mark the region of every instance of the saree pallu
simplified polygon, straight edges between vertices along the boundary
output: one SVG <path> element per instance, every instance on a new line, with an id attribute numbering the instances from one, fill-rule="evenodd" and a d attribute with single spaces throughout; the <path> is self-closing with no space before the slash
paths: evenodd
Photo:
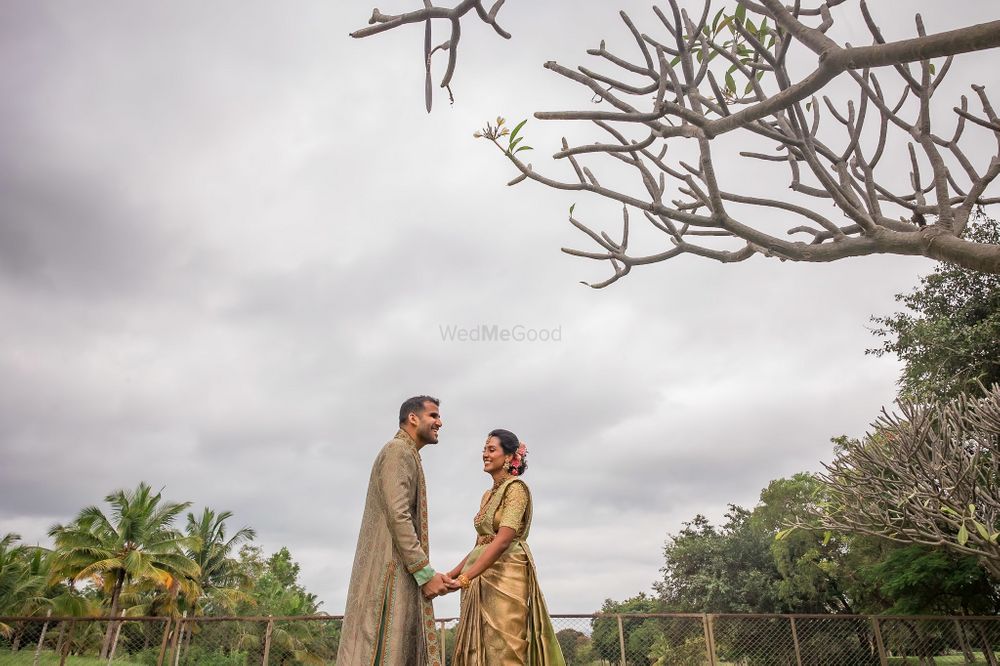
<path id="1" fill-rule="evenodd" d="M 524 541 L 515 541 L 493 565 L 472 581 L 461 597 L 461 619 L 457 630 L 453 666 L 564 666 L 565 662 L 542 595 L 537 583 L 536 569 L 530 550 Z M 487 546 L 475 547 L 464 566 L 465 571 L 481 556 Z"/>

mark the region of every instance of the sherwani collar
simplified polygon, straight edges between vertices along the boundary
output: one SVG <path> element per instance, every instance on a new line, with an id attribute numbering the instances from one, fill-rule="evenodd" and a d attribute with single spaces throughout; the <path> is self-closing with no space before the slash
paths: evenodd
<path id="1" fill-rule="evenodd" d="M 414 448 L 415 452 L 419 455 L 420 448 L 417 443 L 404 429 L 400 428 L 395 435 L 394 439 L 399 439 L 404 441 L 411 445 Z"/>

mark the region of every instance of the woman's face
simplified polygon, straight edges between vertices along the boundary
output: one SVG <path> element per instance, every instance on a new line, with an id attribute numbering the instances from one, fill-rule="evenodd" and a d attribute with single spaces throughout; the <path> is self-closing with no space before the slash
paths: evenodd
<path id="1" fill-rule="evenodd" d="M 482 455 L 484 464 L 483 468 L 486 473 L 493 474 L 502 470 L 505 462 L 508 457 L 504 452 L 498 438 L 494 436 L 488 438 L 484 446 Z"/>

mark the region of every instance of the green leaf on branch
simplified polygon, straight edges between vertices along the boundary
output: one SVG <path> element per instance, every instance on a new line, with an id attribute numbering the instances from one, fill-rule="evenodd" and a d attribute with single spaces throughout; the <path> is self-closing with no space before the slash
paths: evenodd
<path id="1" fill-rule="evenodd" d="M 518 123 L 510 134 L 510 139 L 513 144 L 523 126 L 527 123 L 527 118 Z"/>
<path id="2" fill-rule="evenodd" d="M 575 203 L 570 206 L 569 211 L 570 216 L 572 216 L 575 208 Z"/>
<path id="3" fill-rule="evenodd" d="M 724 12 L 724 8 L 718 11 L 714 18 L 712 22 L 712 30 L 717 32 L 719 29 L 719 22 L 722 17 Z"/>
<path id="4" fill-rule="evenodd" d="M 957 538 L 958 544 L 964 546 L 968 541 L 969 535 L 968 530 L 964 524 L 962 524 L 958 532 Z"/>

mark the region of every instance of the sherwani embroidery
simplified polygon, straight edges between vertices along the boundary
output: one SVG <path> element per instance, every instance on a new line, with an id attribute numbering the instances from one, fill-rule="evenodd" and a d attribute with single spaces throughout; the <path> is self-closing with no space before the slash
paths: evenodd
<path id="1" fill-rule="evenodd" d="M 345 618 L 337 660 L 338 666 L 442 666 L 441 655 L 431 602 L 424 599 L 413 575 L 429 565 L 429 541 L 426 484 L 416 443 L 403 430 L 399 430 L 394 438 L 383 447 L 373 464 L 348 594 Z"/>

